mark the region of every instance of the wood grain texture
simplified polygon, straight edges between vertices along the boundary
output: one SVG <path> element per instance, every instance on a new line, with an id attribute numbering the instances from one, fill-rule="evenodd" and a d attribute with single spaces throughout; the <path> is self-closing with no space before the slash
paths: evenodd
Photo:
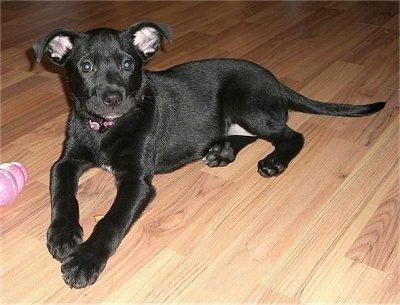
<path id="1" fill-rule="evenodd" d="M 395 2 L 259 2 L 253 1 L 223 2 L 97 2 L 93 1 L 1 2 L 1 162 L 20 161 L 29 169 L 29 181 L 12 205 L 0 208 L 0 303 L 208 303 L 400 303 L 399 158 L 399 4 Z M 172 24 L 175 42 L 165 47 L 147 66 L 151 69 L 158 70 L 187 61 L 203 58 L 224 57 L 248 59 L 263 65 L 289 86 L 314 99 L 357 104 L 386 100 L 387 106 L 378 114 L 362 118 L 343 118 L 290 113 L 289 125 L 305 135 L 306 146 L 282 177 L 270 179 L 259 177 L 256 168 L 257 162 L 273 150 L 270 144 L 260 140 L 245 148 L 228 167 L 211 169 L 198 161 L 169 174 L 156 176 L 154 180 L 157 196 L 128 234 L 95 285 L 79 290 L 70 290 L 61 279 L 60 266 L 46 250 L 46 231 L 50 221 L 49 186 L 49 168 L 60 155 L 68 113 L 67 83 L 61 69 L 48 65 L 34 65 L 33 40 L 56 28 L 62 27 L 85 30 L 95 27 L 112 27 L 121 29 L 139 20 L 154 20 Z M 87 239 L 95 224 L 94 216 L 106 214 L 115 196 L 114 177 L 99 168 L 84 174 L 79 183 L 80 218 Z"/>
<path id="2" fill-rule="evenodd" d="M 361 262 L 367 265 L 378 269 L 384 271 L 386 270 L 397 254 L 398 248 L 398 244 L 400 240 L 400 205 L 397 190 L 399 183 L 398 179 L 396 182 L 396 187 L 390 197 L 380 205 L 354 243 L 347 253 L 347 257 L 351 258 L 358 262 Z"/>

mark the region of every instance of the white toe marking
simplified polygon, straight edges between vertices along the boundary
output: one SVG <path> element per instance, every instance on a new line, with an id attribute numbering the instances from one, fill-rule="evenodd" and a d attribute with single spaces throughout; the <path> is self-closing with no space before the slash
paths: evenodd
<path id="1" fill-rule="evenodd" d="M 230 136 L 234 135 L 247 136 L 255 137 L 257 136 L 249 132 L 239 125 L 237 124 L 233 124 L 228 128 L 227 135 Z"/>
<path id="2" fill-rule="evenodd" d="M 111 166 L 109 165 L 103 165 L 100 167 L 110 173 L 113 173 L 113 170 Z"/>

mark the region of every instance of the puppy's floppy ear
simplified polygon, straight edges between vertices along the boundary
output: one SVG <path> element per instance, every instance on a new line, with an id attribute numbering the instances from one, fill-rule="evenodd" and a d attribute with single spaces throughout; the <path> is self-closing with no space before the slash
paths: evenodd
<path id="1" fill-rule="evenodd" d="M 160 48 L 162 38 L 166 38 L 169 43 L 172 43 L 172 31 L 169 25 L 161 23 L 157 23 L 149 22 L 143 21 L 145 22 L 139 22 L 130 26 L 127 30 L 129 37 L 132 41 L 135 47 L 139 52 L 145 61 L 149 60 Z"/>
<path id="2" fill-rule="evenodd" d="M 52 62 L 58 65 L 63 65 L 74 45 L 74 41 L 79 34 L 76 32 L 64 29 L 58 29 L 51 32 L 46 36 L 40 38 L 33 42 L 33 46 L 36 56 L 36 60 L 39 64 L 44 53 L 46 53 Z"/>

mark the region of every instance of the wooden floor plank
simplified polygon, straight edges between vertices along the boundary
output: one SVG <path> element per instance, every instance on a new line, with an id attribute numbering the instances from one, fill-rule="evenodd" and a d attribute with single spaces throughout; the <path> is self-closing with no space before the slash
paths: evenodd
<path id="1" fill-rule="evenodd" d="M 303 231 L 291 248 L 281 259 L 270 273 L 266 275 L 262 282 L 267 287 L 296 299 L 302 299 L 304 291 L 314 276 L 317 269 L 326 270 L 326 257 L 331 254 L 351 224 L 363 210 L 366 204 L 373 204 L 376 209 L 379 205 L 380 201 L 372 199 L 378 194 L 382 196 L 382 189 L 386 190 L 387 180 L 392 181 L 398 174 L 398 168 L 399 158 L 397 148 L 399 144 L 398 139 L 398 124 L 394 122 L 371 151 L 369 151 L 357 168 L 346 179 L 342 187 L 334 194 L 321 211 L 319 215 L 310 223 L 308 229 Z M 367 185 L 371 187 L 364 189 L 364 193 L 359 193 L 357 198 L 354 190 L 360 185 Z M 384 175 L 378 174 L 378 169 L 382 164 L 386 164 L 386 168 L 391 168 Z M 340 206 L 340 203 L 352 202 L 348 205 Z M 321 296 L 320 301 L 325 302 L 330 302 Z M 367 300 L 352 300 L 356 302 L 364 302 Z M 324 240 L 319 239 L 320 235 L 324 235 Z M 304 259 L 299 260 L 298 255 Z M 341 302 L 338 298 L 335 302 Z M 388 152 L 383 155 L 382 151 Z M 336 217 L 332 218 L 333 213 Z M 330 238 L 325 239 L 326 235 Z M 294 261 L 298 264 L 293 265 Z"/>
<path id="2" fill-rule="evenodd" d="M 400 205 L 398 189 L 400 181 L 396 179 L 392 196 L 382 203 L 375 212 L 347 253 L 347 257 L 359 262 L 363 263 L 371 267 L 384 271 L 390 266 L 399 247 L 400 233 Z"/>

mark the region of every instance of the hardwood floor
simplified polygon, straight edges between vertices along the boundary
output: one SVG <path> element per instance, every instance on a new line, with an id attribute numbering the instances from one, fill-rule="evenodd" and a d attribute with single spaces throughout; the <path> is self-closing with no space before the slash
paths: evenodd
<path id="1" fill-rule="evenodd" d="M 189 303 L 211 302 L 226 303 L 400 303 L 399 98 L 399 4 L 394 2 L 75 2 L 1 2 L 1 162 L 19 161 L 27 166 L 30 176 L 25 188 L 12 205 L 0 208 L 1 248 L 0 281 L 0 303 L 135 303 L 148 302 Z M 281 80 L 304 95 L 320 100 L 359 104 L 386 100 L 387 107 L 377 115 L 361 118 L 341 118 L 291 113 L 289 125 L 306 136 L 305 148 L 280 178 L 264 179 L 257 174 L 256 163 L 272 149 L 269 144 L 259 140 L 245 149 L 234 163 L 225 168 L 210 169 L 199 161 L 170 174 L 157 176 L 154 181 L 158 196 L 134 226 L 95 284 L 82 290 L 71 290 L 62 281 L 59 263 L 52 259 L 46 248 L 46 231 L 49 224 L 49 169 L 60 153 L 68 111 L 64 80 L 57 69 L 48 65 L 35 65 L 31 46 L 33 40 L 60 26 L 84 31 L 94 27 L 112 27 L 120 29 L 142 19 L 170 23 L 174 30 L 174 41 L 149 64 L 149 69 L 159 70 L 183 62 L 200 58 L 229 57 L 252 60 L 268 68 Z M 93 170 L 82 176 L 78 195 L 81 205 L 81 221 L 87 238 L 95 224 L 94 217 L 106 213 L 115 195 L 113 176 L 100 170 Z"/>

